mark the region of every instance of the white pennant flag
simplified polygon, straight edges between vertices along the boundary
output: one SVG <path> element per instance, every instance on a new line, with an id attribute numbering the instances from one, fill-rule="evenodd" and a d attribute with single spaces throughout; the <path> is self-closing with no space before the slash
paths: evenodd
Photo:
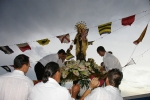
<path id="1" fill-rule="evenodd" d="M 131 65 L 136 64 L 134 60 L 133 61 L 133 57 L 124 67 Z"/>
<path id="2" fill-rule="evenodd" d="M 65 35 L 56 36 L 60 41 L 62 43 L 69 43 L 70 41 L 70 35 L 69 34 L 65 34 Z"/>

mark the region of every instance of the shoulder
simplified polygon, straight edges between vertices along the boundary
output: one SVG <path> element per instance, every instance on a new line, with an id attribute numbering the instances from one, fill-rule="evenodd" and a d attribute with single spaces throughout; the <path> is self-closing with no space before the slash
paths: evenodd
<path id="1" fill-rule="evenodd" d="M 101 92 L 106 91 L 106 89 L 102 87 L 99 87 L 93 90 L 95 92 Z"/>
<path id="2" fill-rule="evenodd" d="M 93 90 L 92 91 L 88 96 L 86 96 L 84 100 L 93 100 L 93 98 L 96 100 L 102 99 L 103 100 L 104 98 L 103 92 L 104 94 L 103 90 L 104 92 L 103 88 L 99 87 L 97 88 L 96 88 Z"/>
<path id="3" fill-rule="evenodd" d="M 43 59 L 55 56 L 55 54 L 50 54 L 45 56 L 44 55 Z"/>
<path id="4" fill-rule="evenodd" d="M 25 76 L 26 81 L 30 83 L 32 86 L 33 84 L 33 82 L 29 77 Z"/>
<path id="5" fill-rule="evenodd" d="M 59 97 L 57 98 L 61 98 L 63 100 L 72 100 L 71 96 L 69 92 L 70 91 L 65 88 L 66 87 L 59 86 L 61 87 L 56 88 L 57 92 L 58 95 L 59 93 Z"/>
<path id="6" fill-rule="evenodd" d="M 58 58 L 58 54 L 57 53 L 52 55 L 54 56 L 52 57 Z"/>
<path id="7" fill-rule="evenodd" d="M 109 59 L 114 60 L 112 59 L 117 59 L 114 55 L 107 52 L 106 51 L 106 55 L 104 59 Z"/>
<path id="8" fill-rule="evenodd" d="M 57 90 L 61 91 L 63 93 L 69 93 L 67 89 L 64 87 L 61 86 L 57 87 Z"/>
<path id="9" fill-rule="evenodd" d="M 29 86 L 33 87 L 33 81 L 29 78 L 28 77 L 23 75 L 24 76 L 21 75 L 20 76 L 16 76 L 12 77 L 15 79 L 19 79 L 18 82 L 20 79 L 20 82 L 25 82 L 23 83 Z"/>
<path id="10" fill-rule="evenodd" d="M 29 78 L 27 76 L 18 74 L 11 72 L 12 73 L 8 73 L 0 76 L 0 81 L 4 81 L 2 80 L 8 81 L 13 80 L 13 82 L 20 82 L 22 84 L 27 85 L 33 87 L 33 81 Z"/>
<path id="11" fill-rule="evenodd" d="M 52 54 L 47 55 L 48 58 L 58 58 L 58 54 L 56 53 Z"/>
<path id="12" fill-rule="evenodd" d="M 109 94 L 105 87 L 99 87 L 95 89 L 92 91 L 93 96 L 94 95 L 97 96 L 103 96 Z"/>
<path id="13" fill-rule="evenodd" d="M 0 75 L 0 78 L 9 76 L 13 73 L 11 72 L 7 72 L 9 73 L 6 73 L 2 75 Z"/>
<path id="14" fill-rule="evenodd" d="M 9 76 L 11 76 L 12 72 L 11 73 L 7 73 L 2 75 L 0 75 L 0 81 L 1 81 Z"/>

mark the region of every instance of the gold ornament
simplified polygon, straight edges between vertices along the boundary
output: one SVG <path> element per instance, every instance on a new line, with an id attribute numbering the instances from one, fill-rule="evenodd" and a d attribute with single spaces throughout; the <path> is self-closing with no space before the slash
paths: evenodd
<path id="1" fill-rule="evenodd" d="M 86 23 L 84 21 L 80 21 L 82 22 L 78 22 L 75 26 L 75 29 L 78 29 L 76 30 L 81 29 L 87 29 Z"/>

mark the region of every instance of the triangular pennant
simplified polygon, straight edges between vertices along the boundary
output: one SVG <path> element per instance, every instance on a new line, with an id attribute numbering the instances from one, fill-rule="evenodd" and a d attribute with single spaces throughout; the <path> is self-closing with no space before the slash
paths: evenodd
<path id="1" fill-rule="evenodd" d="M 38 43 L 43 46 L 49 44 L 50 40 L 48 39 L 40 39 L 42 40 L 37 40 Z"/>
<path id="2" fill-rule="evenodd" d="M 3 68 L 8 72 L 11 72 L 11 69 L 7 66 L 0 66 Z"/>
<path id="3" fill-rule="evenodd" d="M 70 41 L 70 35 L 68 34 L 64 34 L 66 35 L 61 35 L 56 37 L 59 38 L 60 42 L 63 43 L 69 43 Z"/>
<path id="4" fill-rule="evenodd" d="M 111 28 L 112 22 L 108 22 L 110 23 L 103 24 L 98 26 L 99 33 L 100 35 L 105 34 L 110 34 L 111 32 Z"/>
<path id="5" fill-rule="evenodd" d="M 93 42 L 95 41 L 90 41 L 89 40 L 88 45 L 93 45 Z"/>
<path id="6" fill-rule="evenodd" d="M 10 48 L 8 47 L 10 46 L 1 46 L 0 49 L 1 50 L 6 54 L 11 54 L 15 52 Z"/>
<path id="7" fill-rule="evenodd" d="M 31 48 L 28 43 L 23 43 L 21 44 L 17 44 L 17 45 L 22 52 L 26 51 L 27 50 L 31 50 Z"/>
<path id="8" fill-rule="evenodd" d="M 124 67 L 131 65 L 136 64 L 134 60 L 133 61 L 133 57 Z"/>
<path id="9" fill-rule="evenodd" d="M 70 60 L 70 59 L 74 58 L 74 57 L 71 53 L 67 53 L 66 60 Z"/>
<path id="10" fill-rule="evenodd" d="M 139 44 L 140 41 L 141 43 L 146 33 L 148 25 L 147 25 L 143 31 L 138 39 L 133 42 L 135 45 Z"/>
<path id="11" fill-rule="evenodd" d="M 135 15 L 133 15 L 122 19 L 122 25 L 126 26 L 128 25 L 132 26 L 130 25 L 134 22 L 135 18 Z"/>

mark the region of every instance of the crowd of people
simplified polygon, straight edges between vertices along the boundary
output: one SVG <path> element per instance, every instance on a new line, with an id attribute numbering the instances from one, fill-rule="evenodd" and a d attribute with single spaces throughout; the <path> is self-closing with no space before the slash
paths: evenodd
<path id="1" fill-rule="evenodd" d="M 66 52 L 62 49 L 55 54 L 51 54 L 44 57 L 38 61 L 34 68 L 36 74 L 37 80 L 41 80 L 41 82 L 40 82 L 35 85 L 34 85 L 32 80 L 26 76 L 26 74 L 30 66 L 30 64 L 29 57 L 23 54 L 21 54 L 15 57 L 14 62 L 14 71 L 10 73 L 6 73 L 6 74 L 0 76 L 0 100 L 75 100 L 80 90 L 80 84 L 77 84 L 73 85 L 71 90 L 66 89 L 68 88 L 63 87 L 58 83 L 60 83 L 61 75 L 60 67 L 64 65 L 65 60 L 66 56 Z M 104 84 L 101 88 L 101 81 L 97 79 L 99 78 L 94 77 L 89 84 L 89 87 L 80 98 L 80 100 L 123 100 L 119 88 L 119 86 L 123 77 L 122 69 L 121 65 L 119 61 L 112 53 L 113 52 L 106 52 L 105 48 L 103 46 L 99 46 L 97 49 L 97 53 L 101 56 L 103 57 L 103 64 L 101 64 L 105 69 L 107 72 L 107 76 L 105 80 L 104 79 Z"/>

